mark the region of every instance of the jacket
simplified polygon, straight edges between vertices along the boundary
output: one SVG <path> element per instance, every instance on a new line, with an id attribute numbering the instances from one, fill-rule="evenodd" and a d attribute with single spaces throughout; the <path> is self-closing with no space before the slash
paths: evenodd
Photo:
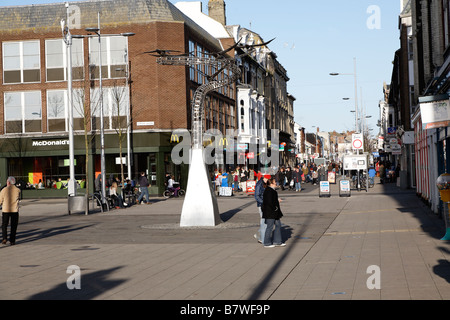
<path id="1" fill-rule="evenodd" d="M 264 187 L 264 182 L 262 177 L 257 183 L 255 187 L 255 196 L 254 194 L 257 203 L 257 207 L 261 207 L 263 203 L 263 196 L 265 188 Z"/>
<path id="2" fill-rule="evenodd" d="M 142 187 L 148 187 L 149 185 L 148 179 L 144 176 L 141 175 L 138 179 L 139 186 Z"/>
<path id="3" fill-rule="evenodd" d="M 279 220 L 283 215 L 280 206 L 278 198 L 278 194 L 273 188 L 269 187 L 268 187 L 264 190 L 263 201 L 262 209 L 263 213 L 263 218 L 266 219 L 272 219 Z"/>
<path id="4" fill-rule="evenodd" d="M 0 192 L 0 205 L 2 205 L 2 211 L 6 213 L 19 213 L 19 209 L 20 189 L 13 185 L 10 185 L 6 187 Z"/>
<path id="5" fill-rule="evenodd" d="M 297 171 L 293 171 L 292 175 L 292 179 L 297 183 L 297 182 L 301 182 L 302 179 L 301 178 L 302 172 L 298 171 L 297 173 Z"/>

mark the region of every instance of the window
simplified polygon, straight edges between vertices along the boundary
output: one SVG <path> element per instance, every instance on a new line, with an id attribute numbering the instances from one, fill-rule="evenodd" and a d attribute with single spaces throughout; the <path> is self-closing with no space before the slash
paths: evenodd
<path id="1" fill-rule="evenodd" d="M 61 38 L 56 40 L 46 40 L 45 44 L 46 46 L 46 73 L 47 81 L 51 82 L 54 81 L 67 81 L 67 46 Z M 73 39 L 72 46 L 72 76 L 73 80 L 82 80 L 84 77 L 83 65 L 84 67 L 83 44 L 83 39 Z"/>
<path id="2" fill-rule="evenodd" d="M 189 55 L 193 57 L 194 55 L 195 57 L 195 43 L 191 40 L 189 40 Z M 191 81 L 195 81 L 195 68 L 194 66 L 190 66 L 189 69 L 189 76 Z"/>
<path id="3" fill-rule="evenodd" d="M 116 86 L 118 87 L 103 88 L 103 103 L 104 125 L 104 129 L 111 129 L 109 130 L 118 129 L 127 129 L 127 115 L 129 111 L 129 94 L 128 87 L 124 87 Z M 93 128 L 100 130 L 100 124 L 101 106 L 99 102 L 100 100 L 100 92 L 98 88 L 91 91 L 91 110 L 93 115 Z"/>
<path id="4" fill-rule="evenodd" d="M 67 90 L 49 90 L 47 93 L 47 114 L 48 132 L 68 132 L 68 99 Z M 74 130 L 84 130 L 83 122 L 84 116 L 83 103 L 84 97 L 83 90 L 79 89 L 75 89 L 73 92 L 73 108 Z"/>
<path id="5" fill-rule="evenodd" d="M 3 70 L 4 84 L 25 83 L 40 82 L 40 41 L 25 41 L 21 42 L 3 42 Z"/>
<path id="6" fill-rule="evenodd" d="M 126 77 L 126 72 L 128 60 L 128 42 L 127 37 L 119 36 L 115 36 L 111 37 L 102 37 L 101 40 L 102 52 L 101 56 L 102 72 L 102 78 L 108 79 L 117 78 L 122 78 Z M 89 39 L 90 69 L 91 79 L 99 79 L 99 42 L 97 37 Z"/>
<path id="7" fill-rule="evenodd" d="M 4 96 L 5 114 L 5 134 L 16 133 L 25 133 L 42 132 L 42 126 L 41 91 L 31 91 L 29 92 L 6 92 Z"/>

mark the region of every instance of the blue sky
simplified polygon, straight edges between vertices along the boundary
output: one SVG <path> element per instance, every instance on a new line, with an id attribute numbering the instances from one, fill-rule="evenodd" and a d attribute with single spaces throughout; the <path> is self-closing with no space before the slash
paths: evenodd
<path id="1" fill-rule="evenodd" d="M 276 38 L 269 46 L 277 55 L 280 62 L 286 69 L 290 78 L 287 91 L 296 98 L 295 107 L 295 120 L 309 132 L 313 132 L 313 126 L 319 127 L 321 131 L 338 131 L 353 130 L 355 126 L 355 114 L 350 112 L 355 110 L 354 95 L 354 79 L 352 75 L 330 76 L 330 72 L 353 73 L 353 62 L 355 57 L 357 62 L 358 90 L 358 106 L 364 105 L 366 114 L 373 117 L 367 120 L 374 136 L 379 132 L 376 123 L 379 117 L 378 103 L 383 97 L 383 82 L 390 84 L 394 54 L 399 47 L 398 17 L 400 12 L 400 0 L 325 0 L 319 1 L 297 0 L 225 0 L 227 13 L 227 25 L 238 24 L 257 33 L 265 40 Z M 47 3 L 62 3 L 66 1 L 48 0 L 1 0 L 1 6 Z M 207 0 L 203 0 L 203 12 L 207 14 Z"/>

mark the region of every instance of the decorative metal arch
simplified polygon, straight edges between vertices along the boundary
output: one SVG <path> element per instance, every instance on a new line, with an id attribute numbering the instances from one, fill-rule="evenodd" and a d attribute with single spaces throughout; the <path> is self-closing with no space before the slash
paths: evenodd
<path id="1" fill-rule="evenodd" d="M 235 59 L 229 58 L 223 58 L 217 59 L 213 57 L 174 56 L 162 56 L 157 59 L 157 63 L 163 65 L 171 65 L 175 66 L 179 65 L 194 66 L 201 65 L 215 67 L 218 71 L 213 75 L 208 77 L 208 83 L 202 85 L 196 89 L 191 105 L 192 109 L 192 142 L 193 148 L 200 148 L 203 143 L 203 128 L 204 106 L 204 102 L 206 95 L 210 92 L 226 86 L 236 81 L 241 76 L 241 70 L 237 65 Z M 227 69 L 231 71 L 231 76 L 226 76 L 222 79 L 215 79 L 222 71 Z"/>
<path id="2" fill-rule="evenodd" d="M 201 148 L 203 143 L 203 133 L 204 101 L 208 93 L 222 87 L 224 87 L 236 81 L 241 76 L 241 71 L 236 62 L 236 58 L 230 58 L 225 56 L 226 53 L 237 48 L 247 49 L 243 54 L 236 57 L 242 57 L 250 54 L 253 49 L 258 46 L 264 46 L 275 40 L 273 39 L 267 42 L 255 45 L 243 45 L 238 42 L 233 46 L 221 52 L 209 54 L 204 53 L 205 57 L 199 57 L 187 55 L 169 55 L 174 50 L 162 50 L 158 49 L 154 51 L 145 53 L 157 53 L 157 64 L 164 65 L 178 66 L 182 65 L 189 66 L 196 66 L 201 65 L 215 67 L 217 71 L 212 75 L 207 77 L 208 83 L 200 86 L 196 91 L 191 105 L 192 109 L 192 148 Z M 226 76 L 220 80 L 215 78 L 223 71 L 227 69 L 231 71 L 231 76 Z"/>

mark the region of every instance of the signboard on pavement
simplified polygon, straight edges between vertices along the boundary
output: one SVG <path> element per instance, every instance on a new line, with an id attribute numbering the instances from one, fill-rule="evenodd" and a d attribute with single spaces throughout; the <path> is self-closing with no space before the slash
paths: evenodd
<path id="1" fill-rule="evenodd" d="M 350 181 L 348 180 L 340 180 L 340 188 L 339 195 L 340 197 L 347 196 L 351 196 Z"/>
<path id="2" fill-rule="evenodd" d="M 320 184 L 319 193 L 319 197 L 330 197 L 330 183 L 327 181 L 321 181 Z"/>

